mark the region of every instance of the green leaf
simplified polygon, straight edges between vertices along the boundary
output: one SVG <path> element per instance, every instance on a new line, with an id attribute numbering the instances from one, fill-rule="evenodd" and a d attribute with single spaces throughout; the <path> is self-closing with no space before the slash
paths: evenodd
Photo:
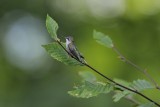
<path id="1" fill-rule="evenodd" d="M 127 82 L 123 80 L 119 79 L 114 79 L 115 82 L 116 80 L 116 82 L 128 87 L 134 90 L 135 89 L 138 91 L 142 91 L 146 89 L 151 89 L 156 88 L 154 86 L 147 81 L 145 80 L 141 80 L 139 79 L 135 81 L 132 82 L 134 83 Z M 124 90 L 125 91 L 117 91 L 115 95 L 113 96 L 114 102 L 116 102 L 120 100 L 122 98 L 129 95 L 133 95 L 134 93 L 127 90 L 118 86 L 114 86 L 117 88 Z"/>
<path id="2" fill-rule="evenodd" d="M 134 89 L 131 87 L 131 83 L 121 79 L 116 79 L 118 78 L 114 79 L 114 81 L 118 83 L 131 89 Z M 126 89 L 117 85 L 115 86 L 116 90 L 122 89 L 120 90 L 126 90 Z M 132 93 L 131 91 L 130 93 Z"/>
<path id="3" fill-rule="evenodd" d="M 98 43 L 107 47 L 112 48 L 114 46 L 110 37 L 100 32 L 97 32 L 95 29 L 93 32 L 93 37 Z"/>
<path id="4" fill-rule="evenodd" d="M 114 81 L 125 86 L 129 87 L 131 83 L 127 81 L 121 79 L 115 78 Z"/>
<path id="5" fill-rule="evenodd" d="M 54 20 L 48 15 L 47 14 L 46 22 L 46 26 L 49 33 L 53 39 L 58 40 L 57 35 L 58 25 L 55 20 Z"/>
<path id="6" fill-rule="evenodd" d="M 64 52 L 66 51 L 56 42 L 55 43 L 51 43 L 46 45 L 42 45 L 45 49 L 51 56 L 52 57 L 57 60 L 64 63 L 64 64 L 69 65 L 83 65 L 81 63 L 74 59 L 70 57 L 67 53 L 68 52 Z M 66 45 L 64 43 L 61 44 Z"/>
<path id="7" fill-rule="evenodd" d="M 114 102 L 117 102 L 123 98 L 129 95 L 132 95 L 133 93 L 119 86 L 115 86 L 116 87 L 116 91 L 115 91 L 116 93 L 114 94 L 113 99 Z M 130 86 L 131 83 L 121 79 L 117 79 L 118 78 L 114 79 L 115 82 L 119 83 L 119 84 L 122 84 L 124 86 L 131 88 Z M 121 89 L 120 91 L 119 89 Z M 122 91 L 123 90 L 123 91 Z"/>
<path id="8" fill-rule="evenodd" d="M 113 97 L 113 101 L 116 102 L 117 102 L 122 98 L 130 94 L 131 92 L 127 90 L 123 90 L 125 91 L 118 91 Z"/>
<path id="9" fill-rule="evenodd" d="M 96 78 L 94 74 L 90 72 L 86 71 L 82 71 L 78 73 L 80 74 L 79 75 L 83 78 L 83 80 L 91 82 L 95 82 L 96 80 Z"/>
<path id="10" fill-rule="evenodd" d="M 108 84 L 100 82 L 93 83 L 86 81 L 85 82 L 82 86 L 76 87 L 75 86 L 75 90 L 67 92 L 69 93 L 69 94 L 75 97 L 82 98 L 88 98 L 96 96 L 102 93 L 106 94 L 113 90 L 113 86 L 110 84 Z"/>
<path id="11" fill-rule="evenodd" d="M 132 82 L 134 83 L 130 84 L 132 85 L 130 86 L 139 91 L 142 91 L 148 89 L 154 89 L 155 88 L 152 84 L 145 80 L 142 80 L 138 79 L 138 80 Z"/>
<path id="12" fill-rule="evenodd" d="M 154 107 L 155 105 L 154 104 L 150 102 L 151 103 L 142 104 L 136 107 Z"/>

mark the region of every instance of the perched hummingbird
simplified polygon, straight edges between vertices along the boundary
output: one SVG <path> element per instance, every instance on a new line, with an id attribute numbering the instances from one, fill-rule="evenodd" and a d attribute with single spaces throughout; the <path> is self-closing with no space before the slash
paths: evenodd
<path id="1" fill-rule="evenodd" d="M 84 63 L 86 63 L 86 60 L 85 62 L 84 58 L 79 52 L 76 47 L 74 43 L 73 37 L 69 36 L 67 37 L 66 38 L 66 47 L 67 51 L 71 54 L 70 56 L 75 58 L 80 61 Z"/>

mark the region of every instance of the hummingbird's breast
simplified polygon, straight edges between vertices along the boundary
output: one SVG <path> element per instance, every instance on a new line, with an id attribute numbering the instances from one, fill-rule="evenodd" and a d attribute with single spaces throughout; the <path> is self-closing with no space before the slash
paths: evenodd
<path id="1" fill-rule="evenodd" d="M 66 48 L 68 52 L 69 50 L 69 46 L 71 42 L 67 40 L 66 41 Z"/>

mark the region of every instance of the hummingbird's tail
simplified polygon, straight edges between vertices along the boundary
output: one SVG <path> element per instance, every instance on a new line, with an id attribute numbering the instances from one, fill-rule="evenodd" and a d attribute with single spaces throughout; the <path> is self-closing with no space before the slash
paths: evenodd
<path id="1" fill-rule="evenodd" d="M 83 62 L 81 62 L 87 64 L 86 60 L 83 59 Z"/>
<path id="2" fill-rule="evenodd" d="M 84 57 L 80 54 L 80 56 L 79 60 L 83 63 L 87 64 L 87 62 L 86 62 Z"/>

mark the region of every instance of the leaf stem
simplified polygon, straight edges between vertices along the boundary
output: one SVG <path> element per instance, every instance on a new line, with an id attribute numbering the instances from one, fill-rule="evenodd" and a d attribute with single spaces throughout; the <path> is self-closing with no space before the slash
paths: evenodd
<path id="1" fill-rule="evenodd" d="M 81 62 L 81 61 L 77 59 L 67 51 L 65 47 L 63 47 L 63 46 L 59 40 L 57 40 L 57 42 L 70 56 L 82 64 L 91 69 L 98 74 L 104 78 L 118 86 L 120 86 L 120 87 L 132 92 L 137 94 L 144 98 L 153 103 L 159 107 L 160 107 L 160 104 L 159 104 L 151 99 L 145 95 L 141 93 L 136 90 L 130 88 L 122 85 L 116 82 L 110 78 L 106 76 L 91 66 L 89 64 Z"/>
<path id="2" fill-rule="evenodd" d="M 147 69 L 143 69 L 139 66 L 134 63 L 126 58 L 125 56 L 124 58 L 124 54 L 123 56 L 118 49 L 114 46 L 111 48 L 118 54 L 120 59 L 124 62 L 132 66 L 142 73 L 154 84 L 156 89 L 160 90 L 160 87 L 156 81 L 151 77 L 147 71 Z"/>

